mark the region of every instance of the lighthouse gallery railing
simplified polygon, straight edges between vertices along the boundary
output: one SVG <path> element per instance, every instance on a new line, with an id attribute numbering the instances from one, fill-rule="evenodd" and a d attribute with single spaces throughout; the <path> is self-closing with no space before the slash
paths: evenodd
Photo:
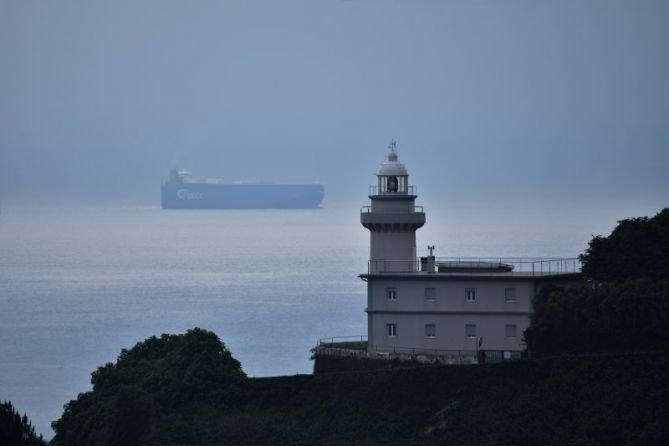
<path id="1" fill-rule="evenodd" d="M 548 258 L 518 257 L 436 257 L 431 271 L 426 270 L 426 263 L 424 259 L 406 260 L 394 260 L 374 259 L 368 261 L 368 274 L 425 272 L 432 273 L 454 273 L 465 274 L 498 273 L 517 274 L 527 276 L 539 276 L 577 273 L 581 271 L 581 261 L 577 258 L 564 258 L 556 257 Z"/>

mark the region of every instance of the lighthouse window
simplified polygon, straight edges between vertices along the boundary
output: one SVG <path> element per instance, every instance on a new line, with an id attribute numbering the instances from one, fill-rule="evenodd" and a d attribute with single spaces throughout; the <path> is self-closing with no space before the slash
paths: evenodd
<path id="1" fill-rule="evenodd" d="M 425 300 L 430 301 L 435 301 L 436 299 L 436 289 L 434 288 L 425 288 L 424 290 L 424 294 Z"/>
<path id="2" fill-rule="evenodd" d="M 516 300 L 515 288 L 505 288 L 505 302 L 515 302 Z"/>
<path id="3" fill-rule="evenodd" d="M 476 300 L 476 289 L 474 288 L 465 288 L 465 297 L 467 302 L 475 302 Z"/>
<path id="4" fill-rule="evenodd" d="M 398 190 L 398 181 L 397 177 L 391 176 L 392 177 L 388 177 L 387 184 L 388 193 L 389 192 L 397 192 Z"/>
<path id="5" fill-rule="evenodd" d="M 386 288 L 386 296 L 388 301 L 393 301 L 397 300 L 397 292 L 396 288 Z"/>
<path id="6" fill-rule="evenodd" d="M 396 337 L 397 333 L 397 327 L 395 323 L 388 323 L 390 324 L 386 324 L 387 334 L 387 336 L 392 338 Z"/>
<path id="7" fill-rule="evenodd" d="M 435 338 L 436 336 L 436 325 L 434 324 L 425 324 L 425 337 L 428 338 Z"/>

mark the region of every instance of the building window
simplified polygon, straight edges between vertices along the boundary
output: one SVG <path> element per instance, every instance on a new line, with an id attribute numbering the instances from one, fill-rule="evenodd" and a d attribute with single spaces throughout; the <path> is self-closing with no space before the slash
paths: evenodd
<path id="1" fill-rule="evenodd" d="M 517 326 L 514 324 L 508 324 L 505 326 L 505 330 L 506 338 L 516 338 L 517 336 Z"/>
<path id="2" fill-rule="evenodd" d="M 516 300 L 516 289 L 514 288 L 505 288 L 505 302 L 515 302 Z"/>
<path id="3" fill-rule="evenodd" d="M 476 289 L 474 288 L 465 288 L 465 297 L 467 302 L 475 302 L 476 300 Z"/>
<path id="4" fill-rule="evenodd" d="M 392 338 L 396 337 L 397 333 L 397 325 L 394 323 L 388 323 L 390 324 L 386 324 L 387 334 L 387 336 Z"/>
<path id="5" fill-rule="evenodd" d="M 425 288 L 424 291 L 425 300 L 430 301 L 435 301 L 436 299 L 436 289 L 434 288 Z"/>
<path id="6" fill-rule="evenodd" d="M 397 292 L 396 288 L 386 288 L 386 296 L 388 301 L 393 301 L 397 300 Z"/>
<path id="7" fill-rule="evenodd" d="M 476 325 L 474 324 L 466 324 L 465 327 L 465 336 L 468 338 L 476 338 L 477 336 L 477 332 Z"/>
<path id="8" fill-rule="evenodd" d="M 436 336 L 436 328 L 435 324 L 425 324 L 425 337 L 428 338 L 435 338 Z"/>

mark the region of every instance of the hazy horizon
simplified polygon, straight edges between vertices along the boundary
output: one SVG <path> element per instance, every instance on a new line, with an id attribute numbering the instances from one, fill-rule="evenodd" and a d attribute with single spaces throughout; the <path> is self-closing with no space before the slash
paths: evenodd
<path id="1" fill-rule="evenodd" d="M 363 203 L 377 165 L 384 159 L 390 139 L 398 140 L 400 159 L 406 164 L 422 201 L 443 206 L 533 206 L 537 204 L 633 206 L 641 202 L 659 208 L 666 204 L 669 187 L 669 27 L 668 1 L 485 1 L 475 2 L 453 1 L 234 1 L 52 2 L 4 0 L 0 4 L 0 51 L 5 69 L 0 70 L 0 203 L 5 204 L 158 204 L 159 188 L 171 167 L 187 167 L 197 177 L 286 182 L 324 182 L 327 203 Z"/>

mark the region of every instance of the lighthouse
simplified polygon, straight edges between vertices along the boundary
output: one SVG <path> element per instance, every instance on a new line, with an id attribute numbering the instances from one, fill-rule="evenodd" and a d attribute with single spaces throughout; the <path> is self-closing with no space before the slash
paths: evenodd
<path id="1" fill-rule="evenodd" d="M 369 273 L 398 272 L 414 272 L 418 270 L 418 266 L 416 258 L 416 230 L 423 226 L 426 220 L 422 207 L 415 207 L 416 189 L 408 183 L 409 174 L 406 168 L 398 159 L 396 144 L 393 140 L 389 146 L 389 152 L 386 160 L 380 166 L 377 173 L 377 184 L 370 186 L 369 195 L 371 206 L 364 206 L 361 210 L 361 224 L 370 231 L 370 242 Z"/>
<path id="2" fill-rule="evenodd" d="M 414 205 L 417 197 L 416 189 L 410 185 L 408 171 L 398 159 L 396 144 L 391 142 L 387 158 L 378 169 L 376 183 L 369 190 L 371 205 L 362 207 L 360 215 L 361 224 L 370 231 L 370 249 L 368 271 L 358 276 L 367 284 L 367 340 L 362 342 L 320 340 L 314 357 L 327 356 L 353 358 L 392 359 L 449 364 L 467 364 L 501 361 L 520 358 L 524 349 L 523 334 L 528 326 L 533 309 L 532 299 L 545 285 L 573 285 L 581 280 L 580 266 L 577 259 L 552 258 L 536 259 L 491 257 L 485 258 L 450 257 L 434 258 L 434 245 L 426 245 L 427 251 L 417 260 L 416 231 L 426 223 L 423 207 Z"/>

